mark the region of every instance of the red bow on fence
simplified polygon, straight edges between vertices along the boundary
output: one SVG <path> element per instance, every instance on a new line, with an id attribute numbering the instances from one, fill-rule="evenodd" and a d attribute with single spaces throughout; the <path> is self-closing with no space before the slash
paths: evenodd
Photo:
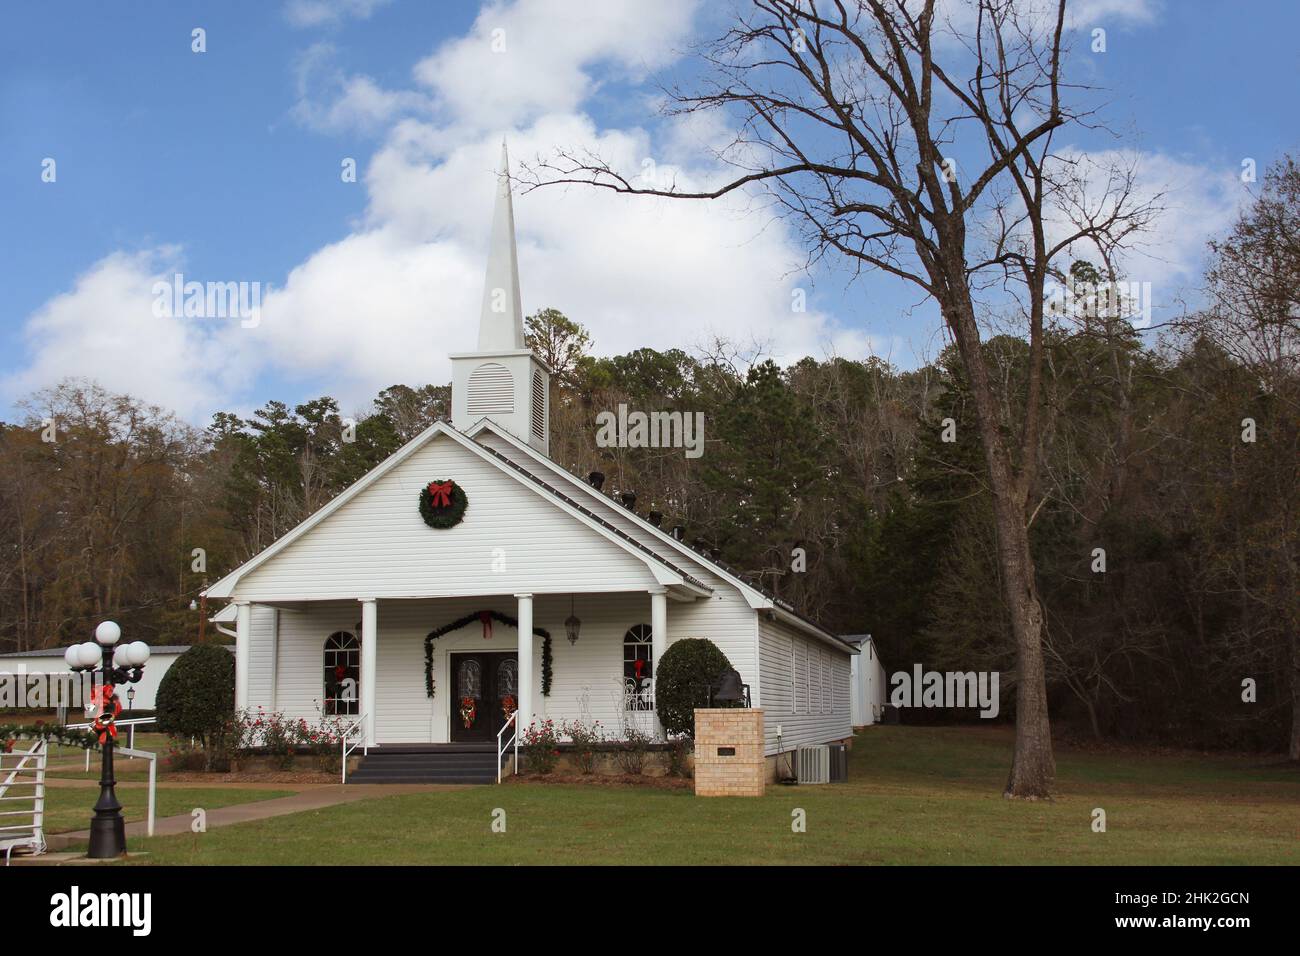
<path id="1" fill-rule="evenodd" d="M 453 484 L 450 480 L 446 482 L 430 482 L 427 487 L 430 497 L 430 502 L 432 506 L 438 507 L 449 506 L 451 503 Z"/>

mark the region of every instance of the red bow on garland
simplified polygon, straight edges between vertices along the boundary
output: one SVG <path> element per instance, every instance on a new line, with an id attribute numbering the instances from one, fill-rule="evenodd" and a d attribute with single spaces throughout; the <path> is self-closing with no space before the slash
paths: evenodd
<path id="1" fill-rule="evenodd" d="M 451 506 L 452 498 L 453 482 L 448 481 L 446 482 L 430 482 L 427 487 L 430 497 L 430 502 L 432 506 L 437 507 Z"/>
<path id="2" fill-rule="evenodd" d="M 109 737 L 116 739 L 117 731 L 115 724 L 116 719 L 122 710 L 120 699 L 115 695 L 113 685 L 107 684 L 92 691 L 92 699 L 100 708 L 100 712 L 96 717 L 91 727 L 98 735 L 98 740 L 101 745 L 105 744 Z"/>
<path id="3" fill-rule="evenodd" d="M 481 611 L 479 616 L 483 631 L 483 638 L 487 640 L 491 639 L 492 633 L 492 621 L 491 612 L 487 611 Z"/>

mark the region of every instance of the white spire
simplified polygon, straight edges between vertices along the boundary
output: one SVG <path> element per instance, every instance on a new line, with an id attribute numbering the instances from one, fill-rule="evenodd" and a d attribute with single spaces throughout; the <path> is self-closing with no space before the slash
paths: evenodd
<path id="1" fill-rule="evenodd" d="M 497 194 L 493 216 L 477 349 L 481 352 L 525 349 L 525 342 L 507 151 L 503 138 Z"/>

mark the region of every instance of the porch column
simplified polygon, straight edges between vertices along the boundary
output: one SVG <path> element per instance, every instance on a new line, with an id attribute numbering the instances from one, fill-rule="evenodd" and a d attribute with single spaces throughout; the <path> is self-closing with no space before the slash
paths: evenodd
<path id="1" fill-rule="evenodd" d="M 517 610 L 518 630 L 518 717 L 516 723 L 516 732 L 526 730 L 534 718 L 534 694 L 533 607 L 533 595 L 529 593 L 515 594 L 518 602 Z"/>
<path id="2" fill-rule="evenodd" d="M 367 748 L 375 746 L 376 741 L 377 703 L 376 682 L 377 656 L 377 601 L 373 598 L 360 599 L 362 611 L 361 628 L 361 679 L 359 713 L 368 715 L 365 727 L 365 739 Z"/>
<path id="3" fill-rule="evenodd" d="M 668 638 L 667 623 L 667 588 L 659 587 L 650 590 L 651 602 L 652 656 L 652 666 L 656 684 L 659 670 L 659 663 L 666 651 Z"/>
<path id="4" fill-rule="evenodd" d="M 248 601 L 237 602 L 236 632 L 235 707 L 240 711 L 248 709 L 251 642 L 251 605 Z"/>

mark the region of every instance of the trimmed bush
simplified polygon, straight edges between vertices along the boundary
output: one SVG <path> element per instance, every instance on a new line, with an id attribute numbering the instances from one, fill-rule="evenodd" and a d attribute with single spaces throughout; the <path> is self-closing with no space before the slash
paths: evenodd
<path id="1" fill-rule="evenodd" d="M 234 716 L 235 660 L 231 651 L 216 645 L 203 644 L 193 646 L 176 660 L 162 678 L 157 694 L 158 729 L 177 738 L 196 738 L 208 752 L 215 741 L 224 735 Z"/>
<path id="2" fill-rule="evenodd" d="M 725 671 L 733 668 L 726 655 L 711 641 L 703 638 L 689 638 L 674 642 L 668 647 L 661 660 L 655 662 L 655 693 L 657 713 L 666 733 L 670 735 L 685 735 L 694 739 L 694 708 L 708 706 L 708 692 L 706 686 L 716 682 Z"/>

